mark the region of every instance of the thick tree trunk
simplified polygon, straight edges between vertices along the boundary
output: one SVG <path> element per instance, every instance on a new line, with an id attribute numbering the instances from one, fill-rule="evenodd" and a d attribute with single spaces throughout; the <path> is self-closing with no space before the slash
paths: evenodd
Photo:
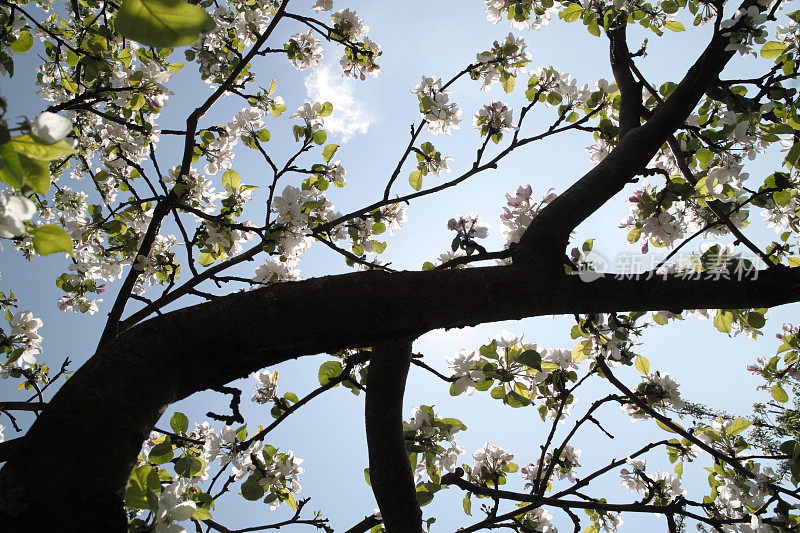
<path id="1" fill-rule="evenodd" d="M 403 400 L 406 380 L 411 360 L 412 338 L 381 343 L 374 346 L 368 373 L 365 406 L 365 416 L 371 486 L 380 510 L 384 526 L 388 533 L 422 533 L 422 513 L 417 501 L 413 474 L 406 449 L 403 426 Z"/>
<path id="2" fill-rule="evenodd" d="M 586 284 L 577 277 L 542 277 L 510 266 L 458 270 L 396 273 L 364 272 L 278 285 L 246 293 L 236 293 L 211 302 L 172 312 L 140 324 L 108 343 L 68 380 L 26 435 L 21 454 L 12 455 L 0 472 L 0 522 L 7 531 L 52 530 L 52 523 L 63 529 L 87 530 L 79 524 L 115 522 L 121 528 L 121 496 L 143 440 L 168 405 L 195 392 L 229 382 L 258 369 L 304 355 L 326 352 L 346 347 L 372 346 L 382 341 L 418 335 L 436 328 L 449 328 L 542 315 L 637 310 L 768 307 L 800 300 L 800 269 L 773 268 L 750 281 L 665 279 L 619 280 L 608 277 Z M 98 530 L 114 531 L 110 524 Z"/>

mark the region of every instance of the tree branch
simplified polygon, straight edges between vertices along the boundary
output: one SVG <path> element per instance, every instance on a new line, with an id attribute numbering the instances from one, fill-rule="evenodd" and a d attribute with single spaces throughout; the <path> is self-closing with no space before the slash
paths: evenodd
<path id="1" fill-rule="evenodd" d="M 730 43 L 730 34 L 717 32 L 703 52 L 666 101 L 659 105 L 645 124 L 629 131 L 606 158 L 543 209 L 523 235 L 515 254 L 515 260 L 526 269 L 542 258 L 551 265 L 558 265 L 569 240 L 570 232 L 621 190 L 635 176 L 639 174 L 671 134 L 683 124 L 710 84 L 716 81 L 720 73 L 736 51 L 725 50 Z M 750 0 L 744 0 L 743 9 L 755 4 Z"/>
<path id="2" fill-rule="evenodd" d="M 382 515 L 383 522 L 387 530 L 393 533 L 422 533 L 421 521 L 422 513 L 417 501 L 412 469 L 406 450 L 402 418 L 403 396 L 408 372 L 411 361 L 411 348 L 413 337 L 379 343 L 374 346 L 367 377 L 367 388 L 365 406 L 365 414 L 371 486 Z"/>

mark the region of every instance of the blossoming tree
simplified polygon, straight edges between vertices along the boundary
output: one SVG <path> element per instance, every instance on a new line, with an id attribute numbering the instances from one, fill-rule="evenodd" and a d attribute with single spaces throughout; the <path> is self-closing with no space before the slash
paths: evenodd
<path id="1" fill-rule="evenodd" d="M 272 509 L 289 505 L 296 513 L 280 525 L 303 524 L 331 530 L 322 515 L 307 516 L 300 495 L 301 458 L 270 445 L 270 431 L 313 399 L 339 385 L 365 395 L 368 479 L 380 507 L 349 530 L 423 531 L 423 507 L 441 490 L 462 491 L 467 531 L 504 527 L 525 532 L 556 532 L 554 512 L 584 532 L 615 531 L 626 514 L 657 513 L 670 532 L 692 523 L 714 531 L 797 531 L 800 457 L 796 412 L 787 402 L 797 393 L 800 334 L 791 324 L 780 330 L 777 355 L 751 366 L 771 393 L 778 420 L 763 407 L 751 417 L 724 418 L 682 398 L 675 378 L 652 366 L 635 341 L 645 327 L 665 326 L 690 314 L 709 319 L 720 332 L 760 336 L 768 307 L 800 300 L 800 177 L 800 127 L 796 88 L 800 12 L 789 12 L 781 0 L 708 1 L 484 0 L 488 21 L 514 29 L 447 79 L 425 75 L 411 91 L 419 101 L 419 117 L 380 195 L 345 213 L 335 211 L 329 192 L 346 186 L 345 165 L 325 130 L 330 102 L 286 102 L 279 83 L 264 76 L 270 61 L 289 61 L 299 71 L 319 66 L 324 40 L 338 45 L 342 75 L 362 80 L 379 75 L 382 50 L 359 15 L 328 0 L 74 1 L 54 7 L 49 0 L 0 0 L 0 70 L 13 75 L 15 54 L 27 53 L 39 37 L 43 53 L 37 77 L 44 112 L 17 125 L 0 115 L 0 234 L 8 254 L 67 254 L 66 272 L 57 279 L 62 311 L 93 314 L 106 283 L 120 282 L 95 354 L 73 374 L 65 362 L 55 374 L 42 359 L 40 320 L 9 292 L 0 293 L 8 324 L 0 331 L 1 375 L 35 394 L 27 401 L 0 401 L 0 517 L 4 530 L 157 531 L 230 530 L 215 518 L 215 499 L 231 489 Z M 509 192 L 500 216 L 506 246 L 494 251 L 481 244 L 489 228 L 474 215 L 455 215 L 446 225 L 455 235 L 440 258 L 420 258 L 421 270 L 397 272 L 381 260 L 389 236 L 403 225 L 417 198 L 437 194 L 496 169 L 509 155 L 567 132 L 585 135 L 594 167 L 560 194 L 523 185 Z M 453 396 L 485 393 L 512 409 L 537 409 L 546 430 L 537 445 L 514 454 L 488 442 L 468 459 L 456 439 L 466 424 L 420 404 L 404 422 L 401 403 L 411 364 L 436 374 Z M 544 348 L 508 332 L 447 357 L 451 375 L 439 373 L 412 353 L 412 341 L 427 331 L 552 314 L 576 317 L 566 348 Z M 622 226 L 642 255 L 655 246 L 671 253 L 647 272 L 619 276 L 594 268 L 591 240 L 573 247 L 571 232 L 627 186 L 632 188 Z M 609 79 L 581 86 L 567 74 L 545 66 L 534 67 L 524 37 L 550 23 L 579 25 L 609 48 Z M 709 28 L 706 45 L 684 77 L 656 86 L 638 69 L 647 49 L 630 50 L 626 30 L 636 24 L 654 33 L 686 31 L 682 21 Z M 599 408 L 617 404 L 625 417 L 656 422 L 664 434 L 593 471 L 582 471 L 576 435 L 589 424 L 601 428 Z M 483 90 L 499 84 L 512 102 L 488 101 L 473 113 L 474 158 L 457 162 L 435 146 L 436 138 L 463 125 L 456 90 L 471 79 Z M 179 129 L 160 128 L 159 117 L 175 91 L 169 79 L 181 69 L 195 68 L 209 91 Z M 231 414 L 196 422 L 176 411 L 165 430 L 153 428 L 168 405 L 209 387 L 232 395 Z M 279 394 L 275 365 L 300 355 L 329 353 L 319 369 L 319 388 L 308 395 Z M 299 281 L 302 255 L 314 243 L 343 258 L 353 273 Z M 273 420 L 254 431 L 238 412 L 242 391 L 225 384 L 250 373 L 255 383 L 251 401 L 269 406 Z M 294 151 L 274 150 L 268 126 L 290 106 Z M 245 185 L 234 167 L 235 156 L 249 150 L 263 158 L 263 181 Z M 758 70 L 745 80 L 726 77 L 724 68 L 736 54 L 757 56 Z M 707 491 L 691 495 L 681 483 L 685 467 L 709 471 Z M 607 382 L 610 393 L 574 410 L 576 397 L 588 380 Z M 223 96 L 240 100 L 244 108 L 221 124 L 209 114 Z M 615 477 L 633 494 L 626 502 L 605 499 L 601 480 Z M 11 438 L 15 409 L 39 413 L 27 433 Z M 773 242 L 760 245 L 746 233 L 751 222 L 776 230 Z M 750 177 L 746 166 L 763 156 L 779 154 L 771 171 Z M 648 470 L 647 457 L 668 456 L 673 471 Z M 627 384 L 617 374 L 620 366 L 636 366 L 642 379 Z M 671 261 L 678 249 L 697 249 L 686 261 Z M 247 277 L 233 269 L 258 260 Z"/>

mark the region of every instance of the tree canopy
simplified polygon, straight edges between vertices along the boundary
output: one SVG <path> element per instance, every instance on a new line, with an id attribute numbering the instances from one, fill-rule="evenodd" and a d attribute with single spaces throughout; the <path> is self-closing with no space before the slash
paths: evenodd
<path id="1" fill-rule="evenodd" d="M 800 14 L 784 1 L 478 0 L 490 24 L 510 26 L 511 33 L 491 43 L 476 43 L 465 64 L 442 64 L 409 89 L 408 137 L 399 144 L 370 148 L 330 101 L 297 96 L 299 74 L 273 76 L 280 65 L 311 73 L 331 67 L 324 57 L 336 53 L 341 77 L 367 83 L 380 76 L 384 50 L 357 11 L 329 0 L 70 0 L 0 0 L 0 74 L 13 76 L 23 57 L 40 56 L 36 77 L 42 112 L 15 118 L 13 94 L 0 94 L 0 230 L 5 256 L 65 256 L 57 308 L 105 320 L 93 354 L 77 368 L 42 348 L 42 319 L 4 285 L 0 300 L 7 324 L 0 331 L 0 377 L 19 386 L 21 396 L 0 403 L 0 520 L 9 531 L 234 531 L 221 520 L 219 497 L 234 492 L 260 509 L 290 508 L 286 520 L 260 521 L 242 532 L 298 525 L 334 530 L 301 491 L 302 459 L 269 441 L 274 429 L 334 387 L 364 398 L 366 440 L 365 475 L 380 509 L 373 512 L 354 498 L 349 531 L 424 531 L 437 526 L 424 507 L 446 492 L 460 494 L 464 531 L 505 528 L 519 532 L 616 531 L 628 516 L 655 514 L 666 531 L 793 532 L 800 526 L 800 426 L 798 422 L 800 335 L 797 324 L 768 325 L 769 308 L 800 300 L 800 122 L 797 85 Z M 706 405 L 701 394 L 681 390 L 666 361 L 648 358 L 642 334 L 692 317 L 705 321 L 722 336 L 775 334 L 774 355 L 726 371 L 752 372 L 761 380 L 752 413 L 728 413 Z M 506 450 L 494 441 L 470 453 L 458 443 L 468 426 L 429 401 L 402 412 L 409 368 L 432 374 L 451 397 L 478 395 L 507 407 L 508 418 L 532 413 L 542 428 L 528 450 Z M 545 347 L 508 331 L 452 354 L 419 354 L 413 342 L 430 331 L 552 315 L 571 317 L 571 332 L 560 347 Z M 540 34 L 563 25 L 580 28 L 587 49 L 603 47 L 605 77 L 586 84 L 536 59 L 528 44 Z M 500 190 L 496 176 L 541 145 L 552 159 L 583 158 L 589 167 L 559 188 L 545 178 Z M 579 442 L 588 429 L 613 440 L 606 420 L 617 417 L 657 427 L 659 433 L 589 469 Z M 430 197 L 446 208 L 448 237 L 437 258 L 421 256 L 398 235 Z M 655 79 L 647 67 L 649 40 L 686 32 L 699 44 L 686 70 L 672 80 Z M 452 198 L 475 180 L 500 199 L 501 244 L 488 244 L 489 224 Z M 279 391 L 277 365 L 320 353 L 317 388 L 303 396 Z M 208 389 L 230 396 L 230 405 L 196 421 L 168 406 Z M 612 268 L 595 243 L 613 230 L 623 233 L 630 249 Z M 300 279 L 311 246 L 330 263 L 320 276 Z M 619 227 L 600 228 L 590 221 L 605 207 L 619 208 Z M 346 172 L 357 161 L 382 161 L 369 182 Z M 245 420 L 241 405 L 248 400 L 267 407 L 262 420 Z M 573 156 L 561 153 L 564 137 L 584 143 Z M 417 269 L 396 268 L 397 253 L 414 259 Z M 703 473 L 704 486 L 683 482 L 690 470 Z M 609 482 L 628 489 L 625 499 L 609 492 Z M 247 375 L 251 391 L 230 383 Z M 463 98 L 480 98 L 474 110 L 460 103 Z"/>

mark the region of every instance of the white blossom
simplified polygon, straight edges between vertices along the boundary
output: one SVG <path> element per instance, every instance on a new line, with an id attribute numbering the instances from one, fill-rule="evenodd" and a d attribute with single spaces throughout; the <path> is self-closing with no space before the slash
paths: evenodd
<path id="1" fill-rule="evenodd" d="M 20 236 L 25 233 L 25 228 L 24 221 L 30 219 L 35 212 L 35 206 L 33 202 L 27 198 L 21 195 L 11 194 L 5 191 L 0 196 L 0 238 L 12 238 Z"/>
<path id="2" fill-rule="evenodd" d="M 31 123 L 31 130 L 33 135 L 38 139 L 47 144 L 51 144 L 63 139 L 73 130 L 73 125 L 71 120 L 55 113 L 45 111 L 37 116 Z"/>

